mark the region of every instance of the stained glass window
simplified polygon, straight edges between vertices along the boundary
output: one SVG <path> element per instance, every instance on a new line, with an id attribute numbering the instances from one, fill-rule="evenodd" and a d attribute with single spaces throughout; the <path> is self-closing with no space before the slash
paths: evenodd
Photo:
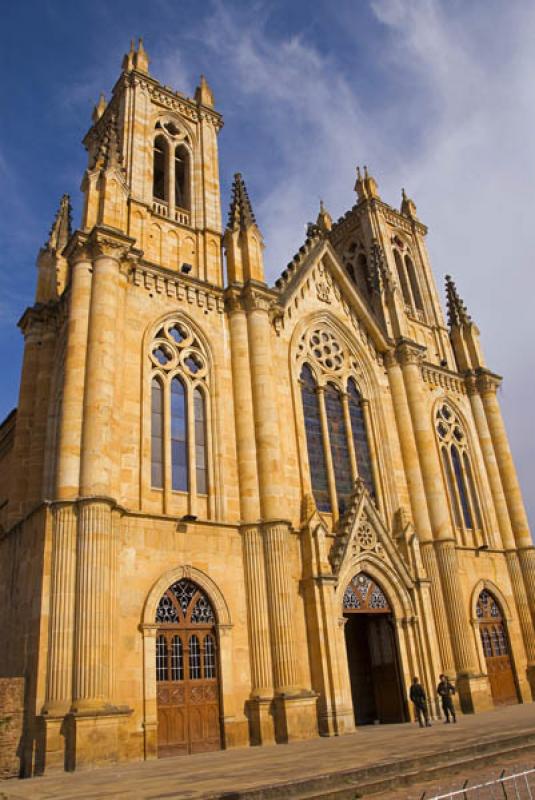
<path id="1" fill-rule="evenodd" d="M 152 395 L 151 404 L 151 483 L 154 488 L 163 488 L 163 395 L 162 386 L 159 379 L 153 378 L 151 388 Z"/>
<path id="2" fill-rule="evenodd" d="M 456 481 L 462 508 L 464 522 L 467 529 L 473 529 L 473 524 L 463 472 L 460 459 L 459 453 L 456 446 L 452 445 L 450 452 Z"/>
<path id="3" fill-rule="evenodd" d="M 348 505 L 353 486 L 347 439 L 347 433 L 344 418 L 342 399 L 340 393 L 335 386 L 329 383 L 325 390 L 325 404 L 331 453 L 340 515 L 344 513 Z"/>
<path id="4" fill-rule="evenodd" d="M 349 409 L 354 446 L 357 463 L 357 472 L 372 496 L 375 494 L 372 474 L 371 459 L 360 394 L 352 378 L 348 382 Z"/>
<path id="5" fill-rule="evenodd" d="M 463 455 L 463 460 L 465 471 L 470 489 L 470 494 L 478 528 L 482 529 L 482 522 L 477 492 L 476 491 L 470 461 L 466 452 Z"/>
<path id="6" fill-rule="evenodd" d="M 180 378 L 174 378 L 171 383 L 171 450 L 172 484 L 173 490 L 188 491 L 188 464 L 186 439 L 187 417 L 184 386 Z"/>
<path id="7" fill-rule="evenodd" d="M 196 472 L 197 492 L 203 494 L 207 494 L 207 474 L 206 451 L 206 433 L 205 410 L 205 403 L 202 391 L 198 387 L 194 391 L 194 410 L 195 432 L 195 458 Z"/>
<path id="8" fill-rule="evenodd" d="M 318 510 L 330 513 L 331 509 L 324 452 L 318 399 L 315 381 L 310 367 L 305 364 L 302 369 L 301 376 L 301 389 L 310 473 L 312 489 Z"/>
<path id="9" fill-rule="evenodd" d="M 451 471 L 451 467 L 447 449 L 446 447 L 442 447 L 441 452 L 450 501 L 454 513 L 455 525 L 460 528 L 461 522 L 458 504 L 453 481 Z"/>

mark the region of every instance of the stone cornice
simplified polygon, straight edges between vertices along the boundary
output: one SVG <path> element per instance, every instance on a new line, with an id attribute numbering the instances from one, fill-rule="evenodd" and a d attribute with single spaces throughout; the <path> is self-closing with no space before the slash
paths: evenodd
<path id="1" fill-rule="evenodd" d="M 384 219 L 392 225 L 400 228 L 404 230 L 408 233 L 415 231 L 424 237 L 428 233 L 428 228 L 424 224 L 417 220 L 408 217 L 378 198 L 373 198 L 364 202 L 369 202 L 372 208 L 376 208 L 382 215 Z"/>
<path id="2" fill-rule="evenodd" d="M 134 246 L 136 240 L 126 235 L 121 231 L 106 226 L 100 225 L 93 228 L 89 235 L 88 242 L 93 259 L 104 257 L 121 261 L 126 258 Z"/>
<path id="3" fill-rule="evenodd" d="M 26 340 L 32 336 L 39 338 L 47 334 L 55 334 L 61 325 L 65 311 L 65 304 L 63 297 L 58 300 L 52 300 L 46 303 L 37 303 L 33 306 L 27 308 L 20 319 L 18 325 L 22 331 Z"/>
<path id="4" fill-rule="evenodd" d="M 422 364 L 422 376 L 424 381 L 434 387 L 440 387 L 459 394 L 467 394 L 467 388 L 463 377 L 449 370 L 427 362 Z"/>
<path id="5" fill-rule="evenodd" d="M 252 311 L 259 310 L 269 312 L 277 299 L 277 293 L 266 285 L 255 281 L 248 281 L 244 287 L 242 293 L 243 301 L 245 310 L 249 313 Z"/>
<path id="6" fill-rule="evenodd" d="M 421 366 L 425 356 L 427 348 L 411 340 L 405 339 L 401 339 L 397 345 L 396 351 L 398 360 L 401 366 L 404 366 L 414 364 Z"/>
<path id="7" fill-rule="evenodd" d="M 502 377 L 486 369 L 480 369 L 475 372 L 476 378 L 477 391 L 482 395 L 491 393 L 495 395 L 502 382 Z"/>
<path id="8" fill-rule="evenodd" d="M 177 112 L 195 122 L 205 120 L 211 122 L 219 131 L 223 126 L 223 118 L 221 114 L 206 106 L 202 105 L 169 87 L 163 85 L 147 74 L 134 69 L 128 73 L 123 73 L 115 87 L 120 87 L 120 82 L 124 80 L 124 85 L 139 86 L 147 90 L 153 101 L 164 108 Z"/>
<path id="9" fill-rule="evenodd" d="M 172 300 L 195 305 L 207 311 L 214 311 L 222 314 L 224 310 L 224 293 L 222 289 L 214 285 L 198 281 L 194 278 L 184 278 L 183 275 L 156 265 L 150 265 L 139 259 L 130 266 L 128 278 L 131 284 L 152 293 L 165 296 Z"/>

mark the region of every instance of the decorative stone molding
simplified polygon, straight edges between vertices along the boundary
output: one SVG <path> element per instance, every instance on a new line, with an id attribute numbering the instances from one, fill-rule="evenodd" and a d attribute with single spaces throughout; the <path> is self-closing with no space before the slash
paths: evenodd
<path id="1" fill-rule="evenodd" d="M 135 240 L 124 235 L 116 234 L 103 228 L 94 228 L 90 235 L 88 242 L 90 247 L 90 251 L 93 259 L 104 258 L 110 258 L 118 261 L 122 261 L 130 251 L 135 243 Z"/>
<path id="2" fill-rule="evenodd" d="M 129 279 L 134 286 L 141 287 L 153 295 L 158 295 L 202 308 L 209 312 L 224 313 L 225 305 L 223 292 L 214 287 L 207 288 L 206 286 L 197 285 L 191 281 L 186 281 L 162 268 L 141 265 L 130 268 Z"/>
<path id="3" fill-rule="evenodd" d="M 456 393 L 460 395 L 467 393 L 467 386 L 463 378 L 437 366 L 426 363 L 422 365 L 422 376 L 424 381 L 428 384 L 434 387 L 439 387 Z"/>
<path id="4" fill-rule="evenodd" d="M 476 381 L 478 392 L 483 395 L 486 394 L 495 394 L 500 386 L 502 381 L 501 377 L 489 371 L 482 371 L 477 374 Z"/>
<path id="5" fill-rule="evenodd" d="M 426 348 L 414 342 L 406 340 L 402 340 L 397 347 L 397 354 L 398 360 L 401 366 L 414 365 L 421 367 L 426 352 Z"/>
<path id="6" fill-rule="evenodd" d="M 243 294 L 244 307 L 248 313 L 258 310 L 269 312 L 275 299 L 274 293 L 266 288 L 250 284 L 245 287 Z"/>

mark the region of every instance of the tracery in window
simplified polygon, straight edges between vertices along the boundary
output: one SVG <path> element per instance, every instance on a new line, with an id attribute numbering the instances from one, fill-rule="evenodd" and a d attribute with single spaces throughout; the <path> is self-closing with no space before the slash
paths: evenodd
<path id="1" fill-rule="evenodd" d="M 300 377 L 301 395 L 312 492 L 319 511 L 333 511 L 338 517 L 346 511 L 357 477 L 361 478 L 371 495 L 376 496 L 372 475 L 372 460 L 366 416 L 363 409 L 363 402 L 357 387 L 355 375 L 359 373 L 358 363 L 349 354 L 332 330 L 322 325 L 313 328 L 304 334 L 298 348 L 298 358 L 303 359 Z M 332 476 L 328 473 L 332 464 Z"/>
<path id="2" fill-rule="evenodd" d="M 468 545 L 478 544 L 473 534 L 483 529 L 479 500 L 472 467 L 466 436 L 461 423 L 453 408 L 444 402 L 437 410 L 435 420 L 435 427 L 439 441 L 445 481 L 455 526 L 462 534 L 463 544 Z"/>
<path id="3" fill-rule="evenodd" d="M 358 241 L 354 241 L 349 244 L 347 249 L 343 254 L 342 259 L 348 273 L 352 280 L 361 291 L 365 298 L 369 299 L 371 285 L 367 258 L 363 244 Z"/>
<path id="4" fill-rule="evenodd" d="M 152 366 L 151 379 L 151 485 L 155 488 L 164 488 L 167 479 L 170 491 L 187 492 L 204 495 L 209 493 L 208 420 L 209 382 L 208 359 L 200 342 L 189 325 L 182 320 L 169 320 L 158 331 L 151 344 L 150 357 Z M 165 401 L 166 393 L 169 399 Z"/>
<path id="5" fill-rule="evenodd" d="M 343 606 L 344 612 L 379 613 L 390 613 L 391 609 L 382 589 L 376 584 L 374 580 L 365 573 L 361 572 L 354 576 L 346 588 L 343 599 Z"/>

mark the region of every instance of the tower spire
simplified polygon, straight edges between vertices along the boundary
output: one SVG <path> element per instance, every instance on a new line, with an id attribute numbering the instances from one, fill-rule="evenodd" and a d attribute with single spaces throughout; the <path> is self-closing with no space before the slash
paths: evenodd
<path id="1" fill-rule="evenodd" d="M 328 233 L 332 228 L 332 218 L 325 206 L 323 200 L 320 200 L 320 208 L 318 216 L 316 222 L 316 224 L 320 229 L 323 233 Z"/>
<path id="2" fill-rule="evenodd" d="M 458 293 L 457 288 L 451 276 L 447 274 L 445 278 L 446 284 L 446 293 L 448 313 L 448 322 L 450 327 L 466 325 L 470 325 L 472 321 L 465 305 Z"/>
<path id="3" fill-rule="evenodd" d="M 227 269 L 229 283 L 245 283 L 250 280 L 264 282 L 263 252 L 264 245 L 262 235 L 258 227 L 242 174 L 236 173 L 233 180 L 232 194 L 227 227 L 224 238 L 224 242 L 227 258 Z"/>
<path id="4" fill-rule="evenodd" d="M 246 187 L 241 173 L 235 173 L 232 189 L 232 197 L 229 211 L 228 228 L 234 230 L 244 230 L 253 225 L 256 225 L 256 221 Z"/>
<path id="5" fill-rule="evenodd" d="M 45 244 L 44 249 L 54 252 L 61 253 L 71 235 L 72 217 L 70 198 L 69 194 L 64 194 L 61 199 L 59 207 L 50 230 L 48 239 Z"/>

